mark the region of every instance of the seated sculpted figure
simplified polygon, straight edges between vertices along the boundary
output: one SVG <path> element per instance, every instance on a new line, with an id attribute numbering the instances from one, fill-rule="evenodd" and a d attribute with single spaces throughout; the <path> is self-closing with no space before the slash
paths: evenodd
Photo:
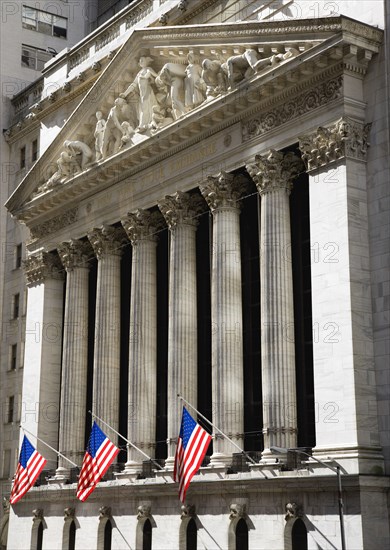
<path id="1" fill-rule="evenodd" d="M 93 155 L 92 151 L 88 145 L 81 141 L 77 140 L 73 141 L 67 140 L 64 143 L 65 150 L 71 157 L 79 166 L 81 171 L 83 171 L 91 160 Z"/>
<path id="2" fill-rule="evenodd" d="M 205 59 L 202 63 L 202 72 L 201 76 L 203 83 L 204 81 L 206 99 L 210 100 L 216 97 L 227 90 L 227 79 L 226 74 L 223 69 L 222 63 L 217 60 L 213 60 Z"/>
<path id="3" fill-rule="evenodd" d="M 129 95 L 138 97 L 138 125 L 137 130 L 141 132 L 147 130 L 152 120 L 152 108 L 157 102 L 153 88 L 154 81 L 157 76 L 157 74 L 151 66 L 152 58 L 143 55 L 139 60 L 139 65 L 141 69 L 137 74 L 134 80 L 126 90 L 119 97 L 126 99 Z"/>

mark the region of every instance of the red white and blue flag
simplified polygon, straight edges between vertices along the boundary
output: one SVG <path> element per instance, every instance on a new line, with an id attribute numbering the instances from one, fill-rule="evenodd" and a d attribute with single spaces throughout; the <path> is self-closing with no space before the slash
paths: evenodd
<path id="1" fill-rule="evenodd" d="M 181 427 L 175 454 L 174 471 L 174 481 L 179 482 L 179 499 L 184 503 L 186 493 L 192 478 L 200 467 L 211 441 L 211 435 L 206 432 L 192 417 L 184 406 L 183 411 Z"/>
<path id="2" fill-rule="evenodd" d="M 22 498 L 34 484 L 45 465 L 47 460 L 38 453 L 26 436 L 24 436 L 22 443 L 18 464 L 10 496 L 10 503 L 14 504 Z"/>
<path id="3" fill-rule="evenodd" d="M 79 477 L 77 492 L 77 497 L 84 502 L 94 490 L 101 479 L 119 452 L 119 450 L 110 440 L 98 426 L 94 421 L 85 456 L 84 457 L 81 471 Z"/>

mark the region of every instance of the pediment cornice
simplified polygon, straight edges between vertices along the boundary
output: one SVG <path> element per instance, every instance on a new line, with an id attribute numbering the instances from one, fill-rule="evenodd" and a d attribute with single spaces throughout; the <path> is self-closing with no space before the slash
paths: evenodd
<path id="1" fill-rule="evenodd" d="M 97 79 L 51 145 L 34 166 L 8 201 L 6 205 L 13 215 L 30 227 L 43 222 L 91 194 L 104 189 L 171 155 L 201 141 L 206 137 L 252 115 L 283 104 L 287 97 L 294 97 L 327 80 L 337 79 L 347 67 L 363 74 L 372 55 L 377 52 L 382 38 L 382 31 L 344 17 L 263 23 L 243 23 L 214 25 L 179 27 L 146 29 L 134 32 Z M 194 52 L 203 59 L 226 59 L 232 56 L 244 54 L 248 48 L 260 53 L 260 57 L 279 56 L 282 62 L 266 68 L 244 79 L 215 97 L 210 97 L 200 105 L 155 131 L 154 135 L 90 165 L 58 185 L 44 189 L 43 185 L 48 178 L 48 166 L 55 166 L 65 140 L 80 139 L 93 130 L 91 119 L 110 91 L 112 101 L 128 84 L 122 74 L 136 74 L 136 59 L 142 55 L 151 55 L 157 71 L 168 62 L 183 65 L 189 52 Z M 295 53 L 290 57 L 282 55 L 291 47 Z M 118 79 L 123 88 L 118 90 Z"/>

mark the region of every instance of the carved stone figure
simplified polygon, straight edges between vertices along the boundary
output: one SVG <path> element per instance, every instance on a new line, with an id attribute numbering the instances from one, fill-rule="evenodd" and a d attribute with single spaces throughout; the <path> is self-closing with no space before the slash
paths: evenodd
<path id="1" fill-rule="evenodd" d="M 165 93 L 162 91 L 166 90 L 168 100 L 171 105 L 173 115 L 175 120 L 176 120 L 185 114 L 187 110 L 184 104 L 184 78 L 186 74 L 186 69 L 183 65 L 172 63 L 167 63 L 162 68 L 155 81 L 160 93 Z"/>
<path id="2" fill-rule="evenodd" d="M 153 107 L 157 102 L 155 94 L 152 86 L 157 75 L 153 68 L 150 66 L 153 60 L 149 57 L 143 56 L 139 58 L 139 64 L 141 68 L 134 80 L 126 90 L 119 96 L 122 98 L 126 98 L 130 95 L 139 95 L 138 120 L 138 131 L 146 131 L 152 121 Z"/>
<path id="3" fill-rule="evenodd" d="M 102 158 L 103 154 L 103 142 L 104 130 L 107 122 L 103 118 L 102 111 L 97 111 L 96 114 L 97 121 L 94 134 L 95 140 L 95 157 L 97 162 Z"/>
<path id="4" fill-rule="evenodd" d="M 205 90 L 206 99 L 210 100 L 216 97 L 227 90 L 227 78 L 226 74 L 223 69 L 221 62 L 217 60 L 213 60 L 205 59 L 202 63 L 202 70 L 201 77 L 206 89 Z"/>
<path id="5" fill-rule="evenodd" d="M 237 83 L 246 78 L 248 78 L 258 71 L 260 71 L 266 67 L 271 66 L 291 57 L 296 53 L 298 53 L 296 49 L 291 48 L 284 54 L 277 54 L 265 58 L 259 59 L 255 50 L 251 49 L 247 49 L 243 54 L 232 56 L 227 59 L 226 66 L 228 80 L 230 89 Z"/>
<path id="6" fill-rule="evenodd" d="M 74 141 L 66 140 L 64 144 L 65 151 L 69 154 L 74 161 L 79 164 L 81 171 L 82 171 L 86 168 L 87 164 L 91 161 L 93 154 L 89 146 L 83 142 L 78 140 Z"/>
<path id="7" fill-rule="evenodd" d="M 134 128 L 133 128 L 129 122 L 125 121 L 121 123 L 121 126 L 123 134 L 121 138 L 121 143 L 122 141 L 120 148 L 122 148 L 127 145 L 131 143 L 131 139 L 135 132 Z"/>
<path id="8" fill-rule="evenodd" d="M 174 121 L 173 117 L 166 116 L 167 110 L 159 105 L 156 105 L 152 107 L 153 113 L 152 118 L 151 129 L 152 133 L 157 131 L 160 128 Z"/>
<path id="9" fill-rule="evenodd" d="M 201 80 L 202 74 L 202 68 L 197 57 L 192 52 L 187 55 L 188 64 L 185 69 L 185 77 L 184 81 L 185 93 L 185 105 L 188 110 L 201 104 L 205 99 L 205 93 L 204 84 Z"/>
<path id="10" fill-rule="evenodd" d="M 105 126 L 103 134 L 102 153 L 102 157 L 106 158 L 109 154 L 113 154 L 117 153 L 122 143 L 123 129 L 121 125 L 123 121 L 123 111 L 127 104 L 126 100 L 120 97 L 115 100 L 114 105 L 110 110 Z"/>

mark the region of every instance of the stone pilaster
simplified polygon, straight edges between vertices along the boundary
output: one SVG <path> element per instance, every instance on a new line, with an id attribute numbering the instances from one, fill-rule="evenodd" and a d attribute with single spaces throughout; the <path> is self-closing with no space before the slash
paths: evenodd
<path id="1" fill-rule="evenodd" d="M 65 303 L 63 343 L 59 443 L 60 452 L 77 464 L 81 465 L 84 453 L 85 439 L 87 384 L 88 338 L 88 282 L 90 262 L 89 261 L 92 256 L 92 249 L 89 243 L 76 240 L 62 243 L 58 248 L 58 254 L 67 273 Z M 60 457 L 56 478 L 68 477 L 70 464 Z"/>
<path id="2" fill-rule="evenodd" d="M 213 407 L 213 423 L 241 447 L 243 447 L 244 435 L 243 414 L 243 363 L 241 270 L 240 231 L 239 219 L 240 211 L 239 199 L 246 188 L 246 182 L 242 177 L 222 172 L 216 177 L 209 176 L 206 184 L 199 187 L 213 214 L 212 282 L 211 296 L 212 306 L 212 385 Z M 211 466 L 226 466 L 230 461 L 231 456 L 237 449 L 227 440 L 214 433 L 214 450 L 211 460 Z"/>
<path id="3" fill-rule="evenodd" d="M 261 198 L 260 257 L 262 385 L 264 449 L 263 460 L 272 455 L 269 447 L 274 446 L 290 448 L 296 446 L 297 426 L 295 365 L 293 296 L 292 277 L 290 215 L 289 200 L 293 179 L 303 168 L 303 162 L 293 153 L 285 154 L 272 150 L 267 156 L 256 155 L 254 163 L 247 166 L 248 171 L 255 183 Z"/>
<path id="4" fill-rule="evenodd" d="M 122 224 L 132 244 L 132 270 L 130 316 L 129 355 L 128 431 L 128 439 L 144 451 L 148 456 L 154 456 L 156 435 L 157 367 L 157 273 L 156 258 L 157 232 L 162 223 L 162 215 L 158 212 L 153 213 L 143 210 L 138 210 L 134 213 L 129 213 Z M 129 447 L 125 473 L 134 474 L 141 470 L 143 457 L 140 453 Z"/>
<path id="5" fill-rule="evenodd" d="M 57 255 L 52 253 L 40 252 L 27 258 L 24 265 L 28 289 L 26 320 L 26 330 L 25 353 L 23 380 L 23 400 L 21 414 L 21 420 L 23 425 L 28 431 L 44 440 L 54 448 L 58 449 L 58 414 L 60 398 L 63 297 L 63 287 L 64 271 Z M 57 464 L 57 455 L 37 441 L 37 449 L 48 460 L 47 468 L 55 468 Z"/>
<path id="6" fill-rule="evenodd" d="M 197 408 L 197 298 L 196 275 L 196 238 L 197 216 L 204 201 L 199 195 L 191 195 L 187 193 L 178 192 L 174 195 L 166 197 L 158 203 L 160 209 L 170 230 L 171 237 L 170 246 L 169 289 L 169 306 L 168 367 L 168 458 L 166 462 L 166 467 L 173 467 L 177 439 L 180 429 L 182 403 L 177 397 L 178 393 Z"/>
<path id="7" fill-rule="evenodd" d="M 317 333 L 313 341 L 314 369 L 314 383 L 317 411 L 315 456 L 322 460 L 331 456 L 349 473 L 369 474 L 383 469 L 383 458 L 380 446 L 376 403 L 377 397 L 372 325 L 371 274 L 369 240 L 366 162 L 370 125 L 344 116 L 330 126 L 318 128 L 311 134 L 300 138 L 300 148 L 309 173 L 310 225 L 311 249 L 318 251 L 318 257 L 311 264 L 313 320 L 316 324 Z"/>
<path id="8" fill-rule="evenodd" d="M 126 242 L 126 238 L 122 228 L 116 228 L 106 225 L 99 227 L 89 232 L 88 237 L 98 261 L 98 269 L 96 299 L 95 339 L 94 352 L 93 396 L 92 403 L 93 412 L 118 431 L 119 417 L 120 352 L 120 269 L 122 249 Z M 117 436 L 113 432 L 108 434 L 113 441 L 117 441 Z"/>

